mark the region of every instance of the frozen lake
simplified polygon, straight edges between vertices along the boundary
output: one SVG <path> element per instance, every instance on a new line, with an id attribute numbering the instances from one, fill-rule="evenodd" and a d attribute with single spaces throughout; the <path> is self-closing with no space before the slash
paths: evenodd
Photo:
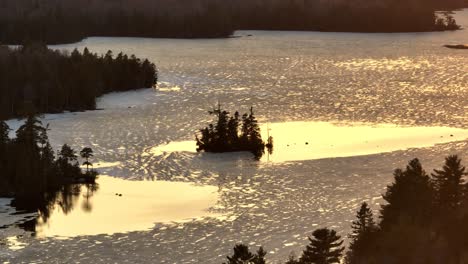
<path id="1" fill-rule="evenodd" d="M 419 157 L 427 171 L 440 166 L 447 154 L 459 154 L 468 164 L 468 52 L 443 48 L 445 44 L 468 43 L 467 30 L 455 32 L 403 34 L 369 34 L 253 31 L 236 33 L 241 38 L 200 40 L 117 38 L 90 38 L 76 44 L 55 46 L 60 49 L 87 48 L 94 52 L 121 51 L 149 59 L 159 66 L 161 81 L 158 90 L 148 89 L 104 96 L 98 101 L 99 111 L 46 115 L 43 122 L 50 124 L 50 137 L 55 149 L 64 142 L 78 148 L 91 145 L 102 173 L 116 178 L 103 177 L 91 214 L 106 213 L 98 208 L 107 206 L 132 207 L 132 215 L 142 212 L 149 213 L 129 221 L 137 227 L 130 227 L 124 216 L 117 215 L 123 228 L 103 231 L 105 223 L 96 223 L 97 231 L 80 231 L 70 235 L 75 229 L 65 225 L 60 229 L 55 229 L 54 221 L 84 221 L 80 209 L 50 222 L 50 226 L 44 225 L 42 235 L 35 239 L 18 229 L 0 230 L 0 234 L 12 247 L 0 246 L 0 261 L 19 263 L 93 262 L 144 263 L 221 263 L 236 242 L 243 242 L 255 247 L 263 244 L 271 261 L 285 260 L 292 250 L 299 254 L 307 242 L 307 236 L 316 228 L 326 226 L 334 228 L 343 236 L 347 235 L 356 210 L 361 202 L 368 201 L 376 210 L 382 201 L 381 194 L 392 180 L 392 169 L 404 166 L 409 159 Z M 267 123 L 275 142 L 275 151 L 268 161 L 255 162 L 248 153 L 234 153 L 219 155 L 196 153 L 185 141 L 194 139 L 194 134 L 212 120 L 207 113 L 218 102 L 231 111 L 245 112 L 253 105 L 265 133 Z M 140 209 L 130 204 L 141 188 L 150 188 L 151 197 L 144 198 Z M 458 21 L 468 28 L 468 10 L 457 14 Z M 0 214 L 10 212 L 1 200 Z M 126 193 L 118 184 L 133 185 Z M 161 211 L 162 206 L 171 203 L 171 210 Z M 19 122 L 11 121 L 12 127 L 17 127 Z M 130 184 L 120 179 L 134 180 Z M 18 238 L 10 236 L 23 234 Z"/>

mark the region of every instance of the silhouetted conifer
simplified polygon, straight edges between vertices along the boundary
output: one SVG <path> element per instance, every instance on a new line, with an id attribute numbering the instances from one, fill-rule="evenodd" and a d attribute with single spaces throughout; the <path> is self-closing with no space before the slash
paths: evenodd
<path id="1" fill-rule="evenodd" d="M 435 191 L 435 202 L 437 208 L 441 214 L 453 213 L 459 210 L 463 197 L 463 188 L 464 182 L 463 178 L 466 174 L 466 168 L 461 165 L 461 161 L 455 154 L 450 156 L 446 157 L 444 166 L 443 166 L 442 170 L 435 170 L 431 175 L 433 184 Z"/>
<path id="2" fill-rule="evenodd" d="M 85 164 L 87 171 L 88 173 L 89 171 L 89 166 L 90 166 L 94 165 L 88 160 L 92 157 L 93 157 L 93 150 L 87 146 L 80 151 L 80 156 L 86 160 L 83 163 L 84 166 Z"/>
<path id="3" fill-rule="evenodd" d="M 352 223 L 352 232 L 349 236 L 350 240 L 349 250 L 346 254 L 346 263 L 353 264 L 364 263 L 363 258 L 367 257 L 368 250 L 373 247 L 375 243 L 374 238 L 377 230 L 377 226 L 374 221 L 372 211 L 366 202 L 364 202 L 359 209 L 356 214 L 356 219 Z"/>
<path id="4" fill-rule="evenodd" d="M 420 225 L 427 224 L 431 220 L 432 197 L 432 191 L 429 180 L 429 177 L 423 169 L 418 159 L 412 159 L 409 163 L 404 171 L 400 169 L 395 170 L 394 175 L 395 182 L 387 187 L 387 191 L 383 196 L 384 200 L 388 203 L 382 206 L 381 215 L 381 226 L 383 229 L 387 229 L 401 221 L 408 221 L 414 224 Z"/>
<path id="5" fill-rule="evenodd" d="M 344 250 L 344 247 L 342 247 L 343 241 L 340 236 L 336 235 L 336 231 L 325 228 L 315 230 L 312 234 L 313 238 L 309 237 L 310 243 L 303 252 L 303 253 L 300 259 L 300 264 L 321 264 L 340 263 L 340 259 Z"/>
<path id="6" fill-rule="evenodd" d="M 288 260 L 284 263 L 287 264 L 300 264 L 300 262 L 295 256 L 293 253 L 291 253 L 288 258 Z"/>
<path id="7" fill-rule="evenodd" d="M 250 251 L 247 245 L 241 244 L 237 244 L 234 248 L 234 254 L 231 256 L 227 256 L 228 262 L 223 263 L 226 264 L 266 264 L 264 256 L 265 258 L 266 253 L 261 246 L 255 254 L 251 252 Z"/>

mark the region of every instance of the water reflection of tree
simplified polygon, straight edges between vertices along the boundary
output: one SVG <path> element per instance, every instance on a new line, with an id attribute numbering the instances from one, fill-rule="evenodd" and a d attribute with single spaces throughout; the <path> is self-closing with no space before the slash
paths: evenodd
<path id="1" fill-rule="evenodd" d="M 82 196 L 85 198 L 82 204 L 82 207 L 83 211 L 87 212 L 91 212 L 93 208 L 92 205 L 92 201 L 91 199 L 94 194 L 99 188 L 98 184 L 95 184 L 89 183 L 85 185 L 86 191 L 86 193 Z"/>
<path id="2" fill-rule="evenodd" d="M 63 186 L 57 190 L 46 192 L 41 197 L 15 199 L 13 204 L 18 211 L 34 212 L 38 212 L 38 217 L 17 225 L 27 231 L 31 231 L 34 235 L 37 227 L 47 224 L 53 211 L 58 207 L 64 214 L 68 214 L 74 210 L 82 191 L 85 191 L 83 195 L 85 199 L 84 200 L 81 208 L 87 212 L 92 212 L 92 197 L 97 190 L 98 192 L 99 186 L 97 183 L 90 183 L 86 184 L 69 184 Z"/>

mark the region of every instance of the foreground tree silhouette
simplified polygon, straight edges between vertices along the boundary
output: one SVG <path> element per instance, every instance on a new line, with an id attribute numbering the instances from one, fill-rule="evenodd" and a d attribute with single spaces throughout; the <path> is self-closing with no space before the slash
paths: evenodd
<path id="1" fill-rule="evenodd" d="M 375 230 L 376 226 L 374 221 L 373 216 L 372 210 L 371 210 L 366 202 L 363 202 L 360 208 L 358 212 L 357 210 L 356 217 L 357 219 L 352 222 L 352 235 L 349 237 L 354 240 L 360 236 L 362 234 Z"/>
<path id="2" fill-rule="evenodd" d="M 388 186 L 384 198 L 388 203 L 382 207 L 380 218 L 382 222 L 371 232 L 363 232 L 362 223 L 365 215 L 371 215 L 361 208 L 357 216 L 357 220 L 353 222 L 353 231 L 351 235 L 350 252 L 347 252 L 346 263 L 353 264 L 396 263 L 443 263 L 454 264 L 465 263 L 467 259 L 468 231 L 466 224 L 468 220 L 468 208 L 463 205 L 466 198 L 464 191 L 466 187 L 462 180 L 466 170 L 457 156 L 447 156 L 442 170 L 435 170 L 430 181 L 418 159 L 411 160 L 405 170 L 397 169 L 394 174 L 395 182 Z"/>
<path id="3" fill-rule="evenodd" d="M 417 225 L 424 225 L 428 223 L 431 215 L 432 203 L 432 191 L 429 180 L 429 177 L 423 169 L 419 159 L 414 159 L 410 161 L 405 170 L 396 169 L 394 173 L 394 178 L 395 182 L 387 187 L 387 190 L 383 197 L 387 204 L 383 205 L 381 211 L 381 228 L 388 229 L 395 225 L 399 224 L 402 220 Z"/>
<path id="4" fill-rule="evenodd" d="M 233 250 L 234 250 L 234 254 L 231 256 L 227 256 L 228 262 L 224 263 L 225 264 L 266 264 L 264 256 L 265 258 L 266 253 L 261 246 L 255 254 L 251 252 L 250 251 L 247 245 L 241 244 L 236 244 Z"/>
<path id="5" fill-rule="evenodd" d="M 310 243 L 303 252 L 303 253 L 299 261 L 302 264 L 322 264 L 339 263 L 341 257 L 345 247 L 342 247 L 343 241 L 340 236 L 336 235 L 336 231 L 326 228 L 315 230 L 312 234 L 313 238 L 309 237 Z"/>
<path id="6" fill-rule="evenodd" d="M 366 250 L 369 248 L 373 241 L 373 237 L 377 231 L 377 227 L 374 221 L 372 211 L 366 202 L 362 202 L 360 209 L 356 212 L 356 220 L 353 221 L 351 226 L 352 232 L 349 236 L 350 240 L 349 250 L 346 254 L 346 263 L 363 263 L 362 256 L 366 256 Z"/>
<path id="7" fill-rule="evenodd" d="M 435 170 L 431 175 L 433 184 L 435 191 L 435 203 L 437 208 L 441 214 L 451 212 L 458 211 L 462 202 L 464 183 L 463 176 L 467 175 L 465 167 L 461 165 L 461 159 L 459 159 L 457 155 L 452 155 L 445 158 L 445 163 L 442 170 Z"/>

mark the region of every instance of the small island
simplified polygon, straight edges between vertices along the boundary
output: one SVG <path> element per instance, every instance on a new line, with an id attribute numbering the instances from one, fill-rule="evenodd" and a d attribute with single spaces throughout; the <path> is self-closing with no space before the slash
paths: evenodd
<path id="1" fill-rule="evenodd" d="M 452 49 L 468 49 L 468 44 L 464 45 L 462 44 L 458 44 L 460 45 L 444 45 L 444 47 Z"/>
<path id="2" fill-rule="evenodd" d="M 250 108 L 250 112 L 242 115 L 242 118 L 237 110 L 232 116 L 218 104 L 217 108 L 208 113 L 217 117 L 216 124 L 209 124 L 207 128 L 200 129 L 200 137 L 196 135 L 197 152 L 203 151 L 216 153 L 246 151 L 251 152 L 258 161 L 264 153 L 267 147 L 269 151 L 273 148 L 271 136 L 266 144 L 262 139 L 260 128 L 253 112 L 253 107 Z"/>

